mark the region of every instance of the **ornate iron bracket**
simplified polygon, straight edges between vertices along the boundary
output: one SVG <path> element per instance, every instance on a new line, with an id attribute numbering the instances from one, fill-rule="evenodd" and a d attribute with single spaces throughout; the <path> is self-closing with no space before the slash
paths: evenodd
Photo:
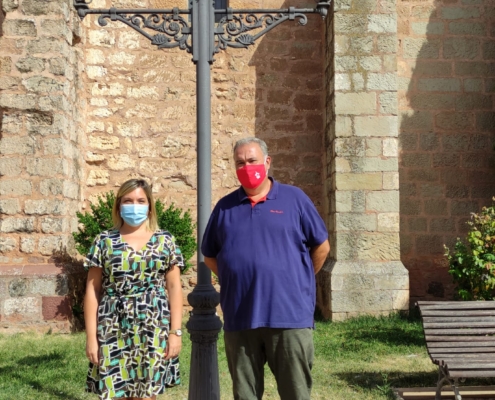
<path id="1" fill-rule="evenodd" d="M 151 44 L 155 45 L 159 48 L 172 48 L 177 47 L 190 53 L 192 52 L 192 28 L 190 18 L 185 19 L 182 15 L 191 15 L 191 9 L 118 9 L 114 8 L 106 9 L 90 9 L 89 5 L 93 0 L 73 0 L 73 4 L 81 20 L 90 14 L 99 14 L 98 23 L 102 26 L 106 26 L 109 21 L 119 21 L 129 26 L 150 40 Z M 316 8 L 297 9 L 293 7 L 278 10 L 272 9 L 245 9 L 235 10 L 231 8 L 220 10 L 214 10 L 215 14 L 225 15 L 213 29 L 215 40 L 214 54 L 229 47 L 238 48 L 247 48 L 255 43 L 262 36 L 285 21 L 298 20 L 300 25 L 307 25 L 307 14 L 320 14 L 324 19 L 328 14 L 332 0 L 318 2 Z M 151 35 L 147 30 L 159 32 Z M 249 31 L 255 31 L 252 35 Z"/>

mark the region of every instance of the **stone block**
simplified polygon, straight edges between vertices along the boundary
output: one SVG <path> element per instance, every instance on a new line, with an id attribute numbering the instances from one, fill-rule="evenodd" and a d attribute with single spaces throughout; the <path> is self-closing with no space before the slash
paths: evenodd
<path id="1" fill-rule="evenodd" d="M 95 148 L 99 150 L 112 150 L 120 147 L 120 142 L 118 137 L 106 135 L 107 136 L 89 136 L 89 143 L 90 147 Z"/>
<path id="2" fill-rule="evenodd" d="M 391 91 L 395 91 L 398 89 L 397 76 L 395 73 L 368 73 L 367 88 L 368 90 Z"/>
<path id="3" fill-rule="evenodd" d="M 399 222 L 399 213 L 378 213 L 377 216 L 377 230 L 380 232 L 399 232 L 400 225 Z"/>
<path id="4" fill-rule="evenodd" d="M 438 59 L 440 53 L 441 43 L 439 39 L 425 38 L 416 38 L 406 37 L 403 41 L 403 57 L 406 59 Z"/>
<path id="5" fill-rule="evenodd" d="M 22 73 L 26 73 L 33 72 L 38 73 L 43 72 L 45 68 L 45 64 L 46 60 L 41 58 L 33 57 L 27 57 L 18 60 L 15 65 L 18 71 Z"/>
<path id="6" fill-rule="evenodd" d="M 469 59 L 473 59 L 477 58 L 480 53 L 480 42 L 478 38 L 460 37 L 451 37 L 444 40 L 443 49 L 443 54 L 446 59 L 460 59 L 464 60 Z"/>
<path id="7" fill-rule="evenodd" d="M 101 83 L 94 83 L 91 89 L 91 95 L 96 97 L 101 96 L 123 96 L 125 88 L 122 84 L 118 83 L 105 84 Z"/>
<path id="8" fill-rule="evenodd" d="M 71 306 L 69 297 L 65 296 L 47 296 L 42 298 L 42 314 L 44 320 L 68 320 L 71 318 L 72 314 Z"/>
<path id="9" fill-rule="evenodd" d="M 4 180 L 0 181 L 0 195 L 13 196 L 31 195 L 32 191 L 32 185 L 30 181 L 26 180 L 18 179 L 13 180 Z"/>
<path id="10" fill-rule="evenodd" d="M 49 61 L 49 72 L 55 75 L 60 76 L 64 76 L 66 73 L 67 67 L 67 63 L 65 59 L 63 58 L 51 58 Z"/>
<path id="11" fill-rule="evenodd" d="M 383 175 L 383 189 L 386 190 L 399 190 L 399 173 L 397 172 L 384 172 Z"/>
<path id="12" fill-rule="evenodd" d="M 65 218 L 58 218 L 46 217 L 41 219 L 41 229 L 43 233 L 55 233 L 66 232 L 68 229 L 68 220 Z"/>
<path id="13" fill-rule="evenodd" d="M 340 230 L 361 231 L 368 231 L 372 232 L 377 230 L 377 222 L 376 215 L 372 214 L 350 213 L 335 213 L 336 223 L 336 229 Z"/>
<path id="14" fill-rule="evenodd" d="M 0 201 L 0 214 L 13 215 L 20 213 L 21 209 L 20 207 L 19 200 L 17 199 L 3 199 L 1 200 Z"/>
<path id="15" fill-rule="evenodd" d="M 367 57 L 362 57 L 359 59 L 359 63 L 361 68 L 366 71 L 375 71 L 373 72 L 381 71 L 382 67 L 382 60 L 380 56 L 365 56 Z"/>
<path id="16" fill-rule="evenodd" d="M 381 114 L 386 114 L 397 115 L 398 111 L 398 107 L 397 94 L 393 92 L 384 92 L 379 94 L 379 110 Z"/>
<path id="17" fill-rule="evenodd" d="M 10 158 L 0 158 L 0 176 L 17 176 L 21 174 L 22 168 L 22 159 L 15 157 L 17 158 L 8 157 Z M 0 142 L 0 147 L 1 145 L 1 140 Z"/>
<path id="18" fill-rule="evenodd" d="M 399 191 L 373 191 L 366 194 L 366 211 L 385 212 L 399 212 Z"/>
<path id="19" fill-rule="evenodd" d="M 64 84 L 58 81 L 51 78 L 40 76 L 34 76 L 24 80 L 23 84 L 27 90 L 31 92 L 42 93 L 47 93 L 63 91 L 64 89 Z"/>
<path id="20" fill-rule="evenodd" d="M 477 78 L 482 77 L 491 77 L 493 70 L 494 66 L 490 63 L 484 62 L 462 61 L 455 61 L 455 71 L 456 75 L 461 76 L 468 76 Z"/>
<path id="21" fill-rule="evenodd" d="M 374 14 L 368 15 L 368 31 L 375 33 L 397 33 L 397 18 L 396 14 L 392 13 L 390 14 Z"/>
<path id="22" fill-rule="evenodd" d="M 28 236 L 26 237 L 21 237 L 20 244 L 20 250 L 24 253 L 30 254 L 34 252 L 36 247 L 36 239 L 33 237 Z"/>
<path id="23" fill-rule="evenodd" d="M 0 220 L 0 232 L 6 233 L 17 232 L 33 232 L 34 230 L 35 218 L 24 218 L 8 217 Z"/>
<path id="24" fill-rule="evenodd" d="M 444 32 L 444 22 L 421 21 L 417 21 L 411 23 L 412 30 L 415 34 L 420 36 L 431 35 L 442 35 Z"/>
<path id="25" fill-rule="evenodd" d="M 66 243 L 66 238 L 62 236 L 55 236 L 45 235 L 39 239 L 38 247 L 39 251 L 42 255 L 53 255 L 53 253 L 63 250 Z"/>
<path id="26" fill-rule="evenodd" d="M 376 93 L 370 93 L 362 92 L 360 93 L 341 93 L 335 95 L 335 110 L 336 114 L 347 114 L 351 115 L 370 114 L 375 114 L 377 106 L 376 103 Z"/>
<path id="27" fill-rule="evenodd" d="M 461 22 L 458 21 L 454 22 L 450 22 L 448 25 L 449 33 L 456 35 L 473 36 L 471 35 L 481 36 L 485 35 L 486 29 L 486 25 L 482 23 L 478 22 L 471 22 L 463 21 Z"/>
<path id="28" fill-rule="evenodd" d="M 45 196 L 58 195 L 63 194 L 63 188 L 64 180 L 55 178 L 51 178 L 49 179 L 45 179 L 40 182 L 40 190 L 41 194 Z"/>
<path id="29" fill-rule="evenodd" d="M 145 98 L 149 99 L 158 100 L 159 99 L 159 95 L 156 87 L 152 87 L 142 86 L 143 87 L 135 88 L 131 87 L 127 89 L 127 95 L 129 98 L 133 98 L 140 99 Z"/>
<path id="30" fill-rule="evenodd" d="M 440 199 L 428 199 L 424 201 L 424 211 L 426 215 L 448 215 L 448 204 L 446 200 Z"/>
<path id="31" fill-rule="evenodd" d="M 380 137 L 387 136 L 398 137 L 398 118 L 394 116 L 367 116 L 365 117 L 355 117 L 354 121 L 355 129 L 355 135 L 360 136 Z"/>
<path id="32" fill-rule="evenodd" d="M 30 320 L 39 318 L 41 313 L 41 303 L 39 298 L 33 297 L 21 297 L 19 298 L 5 299 L 3 308 L 4 314 L 7 318 L 12 317 L 19 317 L 25 320 Z"/>
<path id="33" fill-rule="evenodd" d="M 55 158 L 31 158 L 26 160 L 26 171 L 32 175 L 41 176 L 52 176 L 55 174 L 61 174 L 68 175 L 68 164 L 65 159 Z"/>
<path id="34" fill-rule="evenodd" d="M 27 50 L 27 54 L 33 55 L 38 54 L 44 55 L 47 53 L 53 53 L 60 54 L 64 53 L 66 48 L 64 47 L 63 42 L 55 38 L 49 37 L 42 37 L 35 40 L 32 40 L 28 42 L 26 50 Z"/>
<path id="35" fill-rule="evenodd" d="M 480 13 L 480 8 L 476 6 L 468 7 L 450 7 L 446 6 L 441 8 L 441 17 L 446 20 L 450 19 L 454 20 L 461 19 L 475 19 L 480 18 L 481 14 Z"/>
<path id="36" fill-rule="evenodd" d="M 27 110 L 36 108 L 36 97 L 31 94 L 20 94 L 0 93 L 0 107 L 7 109 L 12 109 Z"/>
<path id="37" fill-rule="evenodd" d="M 3 34 L 7 36 L 21 36 L 36 37 L 37 32 L 36 31 L 36 27 L 34 21 L 30 20 L 12 19 L 8 19 L 3 22 Z"/>
<path id="38" fill-rule="evenodd" d="M 396 157 L 392 158 L 370 157 L 367 157 L 359 160 L 352 164 L 356 166 L 355 168 L 360 172 L 393 172 L 398 171 L 398 160 Z"/>
<path id="39" fill-rule="evenodd" d="M 359 37 L 345 37 L 346 39 L 350 39 L 349 48 L 350 52 L 354 54 L 370 54 L 373 50 L 373 36 L 361 36 Z"/>
<path id="40" fill-rule="evenodd" d="M 435 120 L 437 126 L 443 129 L 456 131 L 463 130 L 467 130 L 474 126 L 474 122 L 472 114 L 458 112 L 441 112 L 436 115 Z"/>
<path id="41" fill-rule="evenodd" d="M 4 90 L 17 89 L 20 83 L 21 83 L 21 79 L 17 77 L 5 76 L 0 76 L 0 90 Z M 1 66 L 0 69 L 1 71 Z"/>
<path id="42" fill-rule="evenodd" d="M 464 79 L 463 83 L 464 87 L 465 92 L 482 92 L 483 90 L 483 80 L 478 78 L 470 78 L 468 79 Z"/>
<path id="43" fill-rule="evenodd" d="M 36 145 L 36 140 L 31 137 L 14 137 L 4 136 L 0 141 L 0 154 L 6 155 L 17 154 L 26 155 L 30 154 L 34 154 Z"/>
<path id="44" fill-rule="evenodd" d="M 100 30 L 90 30 L 88 33 L 88 40 L 91 45 L 99 47 L 108 47 L 106 48 L 112 47 L 115 43 L 115 32 L 102 29 Z"/>
<path id="45" fill-rule="evenodd" d="M 9 295 L 14 298 L 17 297 L 21 297 L 25 296 L 28 292 L 28 288 L 29 284 L 28 280 L 24 278 L 15 278 L 10 281 L 8 289 L 9 289 Z"/>
<path id="46" fill-rule="evenodd" d="M 110 155 L 108 158 L 107 164 L 110 170 L 114 170 L 119 171 L 128 169 L 132 169 L 136 167 L 136 161 L 134 160 L 126 154 L 121 154 L 119 155 Z"/>
<path id="47" fill-rule="evenodd" d="M 4 237 L 0 237 L 0 253 L 7 253 L 17 248 L 18 244 L 16 239 L 13 237 L 8 237 L 2 236 Z"/>
<path id="48" fill-rule="evenodd" d="M 33 15 L 38 16 L 42 15 L 59 14 L 68 16 L 68 6 L 65 2 L 57 0 L 49 0 L 45 1 L 33 0 L 23 0 L 22 7 L 24 14 L 29 15 Z"/>
<path id="49" fill-rule="evenodd" d="M 440 91 L 441 92 L 460 92 L 461 86 L 461 81 L 456 78 L 425 78 L 423 79 L 419 79 L 417 84 L 418 90 L 428 92 Z"/>
<path id="50" fill-rule="evenodd" d="M 107 184 L 109 179 L 109 175 L 108 171 L 104 170 L 90 170 L 86 181 L 87 186 L 93 187 L 91 186 L 105 185 Z"/>
<path id="51" fill-rule="evenodd" d="M 332 211 L 343 213 L 352 211 L 352 192 L 350 191 L 336 191 L 334 192 L 335 198 L 335 210 Z"/>
<path id="52" fill-rule="evenodd" d="M 335 179 L 336 190 L 340 191 L 341 190 L 347 191 L 348 190 L 380 190 L 382 187 L 382 174 L 378 172 L 373 173 L 363 173 L 359 174 L 349 173 L 342 173 L 336 174 Z"/>

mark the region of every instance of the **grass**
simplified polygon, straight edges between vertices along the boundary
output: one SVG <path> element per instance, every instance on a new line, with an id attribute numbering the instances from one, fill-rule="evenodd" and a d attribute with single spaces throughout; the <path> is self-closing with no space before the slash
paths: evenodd
<path id="1" fill-rule="evenodd" d="M 438 377 L 435 367 L 428 358 L 424 344 L 421 322 L 416 318 L 394 316 L 377 318 L 362 317 L 339 323 L 318 321 L 314 335 L 316 357 L 313 369 L 314 385 L 312 399 L 392 399 L 393 387 L 405 387 L 434 386 Z M 84 352 L 85 338 L 83 333 L 67 335 L 25 333 L 11 336 L 0 335 L 0 400 L 24 399 L 77 400 L 83 399 L 97 400 L 97 396 L 83 392 L 87 363 Z M 181 360 L 182 385 L 167 391 L 159 400 L 180 400 L 188 398 L 190 343 L 186 334 Z M 221 399 L 232 399 L 231 385 L 221 337 L 218 343 Z M 275 381 L 267 368 L 264 399 L 279 399 Z"/>

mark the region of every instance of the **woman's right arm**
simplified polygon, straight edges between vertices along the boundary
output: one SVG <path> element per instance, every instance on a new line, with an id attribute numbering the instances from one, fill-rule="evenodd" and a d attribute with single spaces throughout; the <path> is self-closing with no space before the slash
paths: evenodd
<path id="1" fill-rule="evenodd" d="M 93 267 L 89 269 L 87 280 L 85 297 L 84 302 L 84 315 L 86 330 L 87 341 L 86 344 L 86 354 L 90 362 L 97 364 L 99 359 L 98 351 L 97 326 L 98 314 L 97 316 L 102 283 L 102 268 Z"/>

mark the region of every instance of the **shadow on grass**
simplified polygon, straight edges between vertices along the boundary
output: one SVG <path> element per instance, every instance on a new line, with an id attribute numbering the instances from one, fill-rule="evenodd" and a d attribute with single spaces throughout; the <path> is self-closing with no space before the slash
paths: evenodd
<path id="1" fill-rule="evenodd" d="M 54 371 L 63 368 L 62 364 L 64 357 L 60 352 L 51 352 L 50 353 L 38 356 L 26 356 L 18 360 L 14 360 L 7 364 L 3 364 L 0 368 L 0 375 L 4 381 L 17 381 L 21 385 L 29 388 L 42 394 L 49 395 L 51 399 L 76 400 L 80 400 L 80 397 L 74 397 L 69 393 L 63 390 L 63 382 L 61 382 L 58 388 L 54 389 L 41 383 L 36 378 L 41 370 L 50 370 Z"/>

